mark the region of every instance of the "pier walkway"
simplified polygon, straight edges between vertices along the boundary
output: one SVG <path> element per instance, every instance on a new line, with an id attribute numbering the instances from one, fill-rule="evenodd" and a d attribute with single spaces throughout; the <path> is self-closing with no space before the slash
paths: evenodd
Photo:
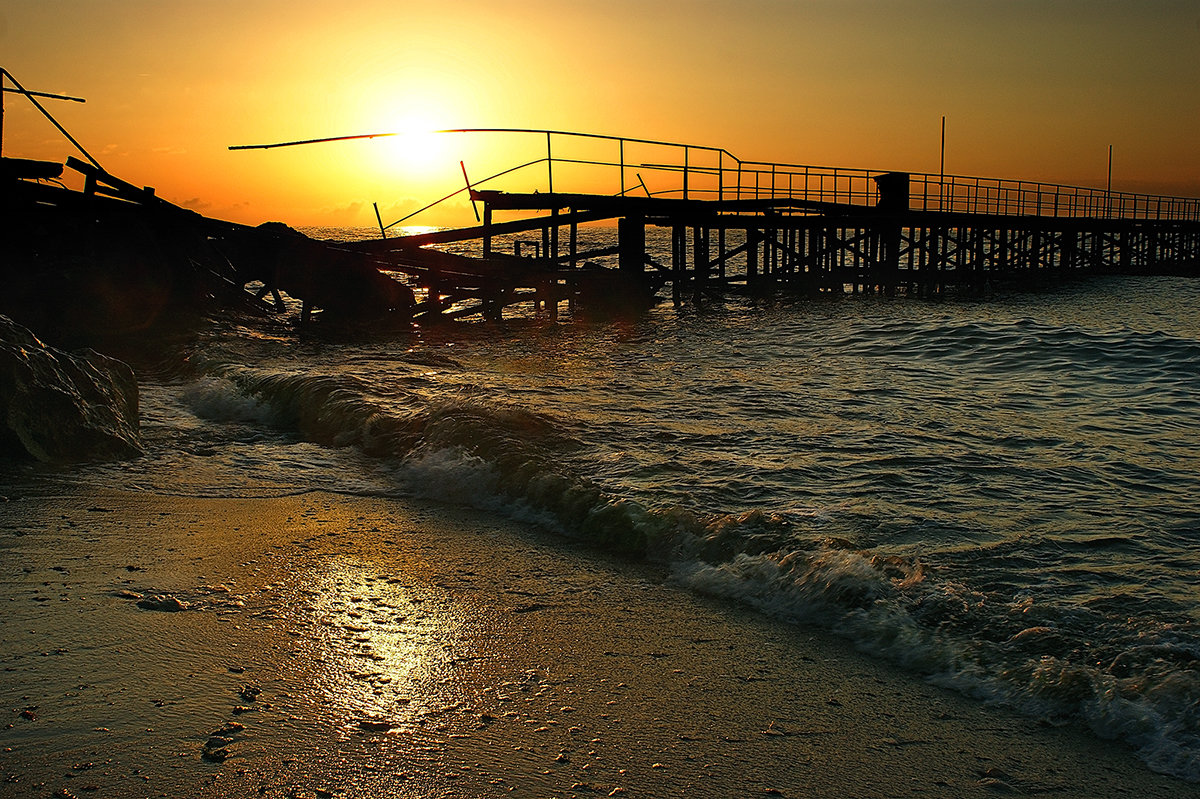
<path id="1" fill-rule="evenodd" d="M 719 148 L 557 131 L 478 129 L 445 133 L 532 137 L 545 153 L 476 182 L 469 182 L 437 203 L 466 196 L 483 210 L 475 226 L 410 235 L 393 234 L 411 216 L 381 228 L 381 238 L 351 245 L 376 259 L 382 268 L 403 272 L 418 286 L 417 316 L 482 314 L 496 319 L 508 305 L 531 302 L 554 318 L 561 302 L 641 302 L 669 283 L 675 303 L 701 299 L 709 291 L 911 294 L 925 296 L 953 290 L 980 291 L 991 285 L 1027 285 L 1091 273 L 1194 273 L 1200 272 L 1200 199 L 1142 194 L 1039 182 L 744 161 Z M 600 247 L 580 248 L 579 228 L 607 224 L 610 240 Z M 656 258 L 646 244 L 650 227 L 670 235 L 669 258 Z"/>

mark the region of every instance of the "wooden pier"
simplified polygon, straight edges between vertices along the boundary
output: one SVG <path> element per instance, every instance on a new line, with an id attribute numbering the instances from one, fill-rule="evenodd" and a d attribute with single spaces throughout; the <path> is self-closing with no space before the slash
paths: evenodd
<path id="1" fill-rule="evenodd" d="M 674 303 L 698 301 L 712 291 L 818 294 L 873 293 L 930 296 L 948 292 L 981 292 L 996 286 L 1030 286 L 1091 274 L 1200 274 L 1200 200 L 1022 181 L 744 162 L 722 150 L 669 143 L 548 131 L 502 131 L 546 136 L 546 156 L 523 166 L 545 171 L 545 191 L 482 189 L 483 180 L 462 190 L 484 208 L 480 225 L 355 243 L 349 246 L 377 259 L 381 267 L 406 273 L 418 289 L 417 317 L 482 315 L 495 319 L 509 306 L 525 303 L 555 319 L 564 300 L 571 306 L 645 304 L 654 291 L 669 285 Z M 613 193 L 555 191 L 555 165 L 586 163 L 552 148 L 554 137 L 598 139 L 612 142 L 620 157 L 585 164 L 620 175 Z M 579 231 L 582 225 L 604 225 L 601 245 L 581 249 Z M 651 230 L 669 238 L 669 258 L 657 260 L 646 243 Z M 655 161 L 630 163 L 625 157 L 635 145 L 659 151 Z M 449 244 L 473 248 L 470 255 L 443 252 Z M 669 176 L 648 189 L 644 173 Z"/>
<path id="2" fill-rule="evenodd" d="M 461 163 L 465 185 L 422 210 L 459 196 L 483 207 L 475 225 L 412 235 L 388 234 L 412 216 L 380 227 L 380 239 L 352 242 L 313 241 L 276 222 L 253 227 L 203 218 L 109 174 L 45 109 L 36 98 L 79 99 L 27 90 L 0 69 L 0 91 L 22 94 L 40 110 L 87 159 L 67 159 L 65 166 L 84 178 L 82 192 L 47 183 L 63 172 L 60 164 L 0 158 L 0 213 L 10 260 L 0 277 L 9 289 L 0 312 L 43 308 L 56 325 L 88 315 L 100 296 L 118 296 L 141 317 L 170 315 L 140 299 L 151 294 L 194 304 L 196 297 L 218 297 L 267 314 L 288 311 L 283 293 L 301 304 L 300 321 L 307 321 L 313 309 L 338 322 L 395 325 L 476 316 L 497 321 L 514 305 L 557 321 L 564 303 L 569 314 L 607 313 L 647 307 L 668 284 L 674 303 L 698 302 L 717 292 L 817 294 L 874 293 L 928 296 L 949 292 L 980 292 L 997 285 L 1024 286 L 1099 273 L 1200 273 L 1200 199 L 1138 194 L 1037 182 L 745 161 L 720 148 L 560 131 L 503 129 L 443 131 L 444 135 L 499 135 L 525 137 L 536 144 L 536 157 L 471 183 Z M 230 148 L 270 148 L 373 136 L 342 137 Z M 95 326 L 113 327 L 105 316 Z"/>

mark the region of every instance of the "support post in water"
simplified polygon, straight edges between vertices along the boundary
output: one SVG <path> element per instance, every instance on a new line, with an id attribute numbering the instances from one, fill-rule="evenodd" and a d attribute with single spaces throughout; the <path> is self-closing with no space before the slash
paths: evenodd
<path id="1" fill-rule="evenodd" d="M 626 216 L 618 218 L 618 268 L 623 272 L 633 274 L 639 274 L 644 271 L 646 254 L 645 249 L 645 220 L 639 216 Z"/>

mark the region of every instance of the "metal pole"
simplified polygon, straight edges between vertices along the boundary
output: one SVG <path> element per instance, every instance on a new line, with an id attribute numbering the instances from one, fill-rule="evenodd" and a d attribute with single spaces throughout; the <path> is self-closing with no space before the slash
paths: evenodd
<path id="1" fill-rule="evenodd" d="M 945 156 L 945 135 L 946 117 L 942 114 L 941 123 L 941 135 L 940 156 L 939 179 L 939 211 L 944 210 L 944 197 L 945 193 L 944 180 L 945 168 L 944 170 Z"/>
<path id="2" fill-rule="evenodd" d="M 619 141 L 620 180 L 621 197 L 625 195 L 624 163 L 624 138 Z"/>
<path id="3" fill-rule="evenodd" d="M 718 152 L 718 201 L 723 201 L 723 191 L 724 187 L 723 176 L 724 167 L 723 166 L 723 160 L 724 150 Z"/>
<path id="4" fill-rule="evenodd" d="M 1108 150 L 1108 165 L 1107 176 L 1106 199 L 1106 216 L 1111 216 L 1111 191 L 1112 165 L 1113 145 L 1110 143 Z"/>
<path id="5" fill-rule="evenodd" d="M 683 198 L 688 200 L 688 180 L 689 158 L 689 149 L 686 145 L 684 148 L 684 161 L 683 184 Z"/>
<path id="6" fill-rule="evenodd" d="M 550 194 L 554 194 L 553 183 L 552 154 L 551 147 L 551 131 L 546 131 L 547 154 L 548 176 L 548 190 Z"/>

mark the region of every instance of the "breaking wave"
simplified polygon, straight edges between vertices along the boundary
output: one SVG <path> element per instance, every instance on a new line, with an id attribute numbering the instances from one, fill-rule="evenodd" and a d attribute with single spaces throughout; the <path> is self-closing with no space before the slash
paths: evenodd
<path id="1" fill-rule="evenodd" d="M 648 503 L 605 487 L 577 465 L 588 461 L 589 450 L 568 421 L 467 387 L 434 395 L 422 390 L 380 392 L 375 384 L 344 374 L 284 373 L 226 365 L 184 392 L 196 413 L 216 420 L 262 424 L 327 448 L 352 450 L 366 456 L 374 478 L 341 490 L 392 491 L 501 513 L 630 557 L 648 558 L 671 566 L 674 581 L 689 590 L 737 602 L 784 621 L 821 626 L 850 639 L 861 648 L 984 701 L 1001 703 L 1053 723 L 1085 722 L 1097 735 L 1125 740 L 1153 769 L 1200 782 L 1200 630 L 1178 598 L 1117 591 L 1089 599 L 1028 584 L 1040 564 L 1084 564 L 1099 550 L 1118 558 L 1142 545 L 1136 534 L 1078 540 L 1069 536 L 1038 535 L 970 544 L 954 541 L 952 534 L 899 548 L 829 534 L 831 530 L 885 524 L 885 519 L 863 519 L 863 510 L 835 506 L 701 513 L 673 503 Z M 1200 536 L 1200 526 L 1183 524 L 1175 532 L 1184 537 Z M 1158 369 L 1149 356 L 1139 368 Z"/>

